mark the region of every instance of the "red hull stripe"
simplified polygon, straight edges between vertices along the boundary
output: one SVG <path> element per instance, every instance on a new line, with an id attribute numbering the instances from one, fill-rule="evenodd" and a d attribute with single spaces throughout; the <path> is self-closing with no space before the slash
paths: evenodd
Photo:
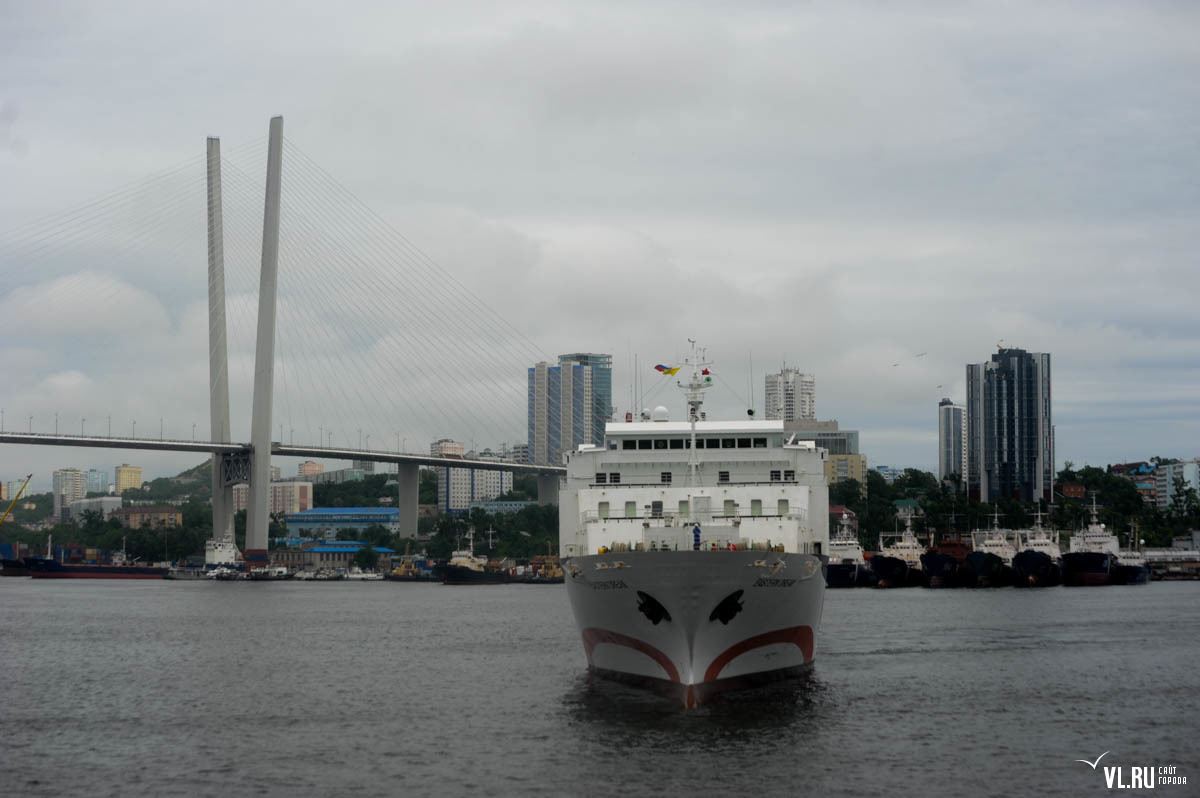
<path id="1" fill-rule="evenodd" d="M 727 649 L 713 661 L 705 672 L 704 681 L 709 682 L 717 680 L 722 670 L 735 658 L 753 649 L 773 644 L 793 643 L 801 649 L 806 664 L 813 660 L 813 629 L 807 625 L 776 630 L 745 639 Z"/>
<path id="2" fill-rule="evenodd" d="M 635 638 L 616 632 L 595 628 L 585 628 L 582 633 L 585 650 L 589 665 L 594 665 L 593 656 L 593 650 L 599 643 L 606 643 L 624 646 L 635 650 L 655 660 L 667 674 L 670 681 L 678 683 L 680 681 L 678 671 L 675 665 L 666 654 L 649 644 Z"/>

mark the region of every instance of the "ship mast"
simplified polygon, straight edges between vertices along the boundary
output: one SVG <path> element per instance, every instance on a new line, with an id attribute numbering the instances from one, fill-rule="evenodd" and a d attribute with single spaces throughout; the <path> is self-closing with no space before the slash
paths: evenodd
<path id="1" fill-rule="evenodd" d="M 694 339 L 688 339 L 692 349 L 691 354 L 684 362 L 692 368 L 687 384 L 679 380 L 677 384 L 684 392 L 687 401 L 690 426 L 689 487 L 694 488 L 698 486 L 698 477 L 699 463 L 696 451 L 696 425 L 701 415 L 701 407 L 703 403 L 703 392 L 712 386 L 712 378 L 708 373 L 708 363 L 706 359 L 706 348 L 697 349 Z"/>

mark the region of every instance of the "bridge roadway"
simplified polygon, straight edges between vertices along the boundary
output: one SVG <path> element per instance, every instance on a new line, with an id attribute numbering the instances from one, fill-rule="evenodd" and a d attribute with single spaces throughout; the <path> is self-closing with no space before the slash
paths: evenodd
<path id="1" fill-rule="evenodd" d="M 470 468 L 484 470 L 497 470 L 545 476 L 565 476 L 565 467 L 442 457 L 377 450 L 287 445 L 271 442 L 271 456 L 337 459 L 408 464 L 417 466 Z M 233 454 L 252 451 L 250 444 L 144 438 L 4 432 L 0 432 L 0 444 L 41 445 L 161 451 L 192 452 L 199 454 Z"/>

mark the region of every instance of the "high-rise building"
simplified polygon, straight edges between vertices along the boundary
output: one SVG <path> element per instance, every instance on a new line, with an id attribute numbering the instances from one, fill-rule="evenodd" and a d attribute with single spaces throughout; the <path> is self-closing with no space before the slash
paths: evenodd
<path id="1" fill-rule="evenodd" d="M 117 495 L 121 495 L 126 490 L 131 488 L 142 489 L 142 468 L 135 466 L 131 466 L 127 464 L 123 464 L 115 467 L 115 482 Z"/>
<path id="2" fill-rule="evenodd" d="M 964 490 L 966 485 L 967 461 L 966 435 L 967 431 L 965 407 L 954 403 L 948 398 L 944 398 L 939 402 L 938 411 L 939 445 L 939 478 L 945 480 L 956 474 L 960 476 L 960 488 Z"/>
<path id="3" fill-rule="evenodd" d="M 303 512 L 313 507 L 313 485 L 309 482 L 293 481 L 271 482 L 268 500 L 268 510 L 270 514 Z M 232 492 L 234 513 L 248 509 L 249 485 L 245 483 L 234 484 Z"/>
<path id="4" fill-rule="evenodd" d="M 830 455 L 859 454 L 859 434 L 857 430 L 839 429 L 838 420 L 806 420 L 785 421 L 784 426 L 785 433 L 794 433 L 797 441 L 810 441 L 827 451 Z"/>
<path id="5" fill-rule="evenodd" d="M 53 517 L 56 522 L 65 520 L 69 517 L 67 511 L 71 502 L 86 498 L 86 473 L 77 469 L 61 469 L 53 472 L 52 478 Z"/>
<path id="6" fill-rule="evenodd" d="M 298 476 L 310 476 L 324 472 L 324 465 L 313 461 L 306 461 L 298 465 Z"/>
<path id="7" fill-rule="evenodd" d="M 557 365 L 541 362 L 528 369 L 528 432 L 529 462 L 540 464 L 561 464 L 563 452 L 585 443 L 603 444 L 605 425 L 610 419 L 612 411 L 612 356 L 607 354 L 573 353 L 561 355 Z"/>
<path id="8" fill-rule="evenodd" d="M 1051 501 L 1054 475 L 1054 436 L 1052 423 L 1050 354 L 1002 348 L 987 362 L 967 365 L 967 491 L 970 499 L 989 502 L 1004 498 Z"/>
<path id="9" fill-rule="evenodd" d="M 815 419 L 815 379 L 813 375 L 800 373 L 797 369 L 784 367 L 779 373 L 765 375 L 765 415 L 767 420 L 778 420 L 791 421 L 801 419 Z"/>
<path id="10" fill-rule="evenodd" d="M 1155 474 L 1156 489 L 1155 494 L 1155 499 L 1158 509 L 1166 513 L 1177 500 L 1177 487 L 1181 487 L 1185 491 L 1190 488 L 1200 493 L 1200 457 L 1192 460 L 1172 463 L 1162 463 L 1158 465 Z M 1179 480 L 1179 485 L 1175 484 Z"/>
<path id="11" fill-rule="evenodd" d="M 88 469 L 86 477 L 86 490 L 90 493 L 106 493 L 108 489 L 107 471 L 98 469 Z"/>

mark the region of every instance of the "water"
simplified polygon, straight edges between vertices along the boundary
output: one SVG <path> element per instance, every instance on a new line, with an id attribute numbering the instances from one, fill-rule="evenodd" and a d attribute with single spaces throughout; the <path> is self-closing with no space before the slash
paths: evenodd
<path id="1" fill-rule="evenodd" d="M 366 583 L 52 582 L 0 578 L 0 754 L 6 794 L 51 795 L 599 795 L 950 795 L 1077 794 L 1104 790 L 1103 774 L 1075 761 L 1111 752 L 1102 765 L 1177 764 L 1190 785 L 1164 788 L 1171 794 L 1192 794 L 1200 776 L 1200 583 L 1033 591 L 829 590 L 815 665 L 806 680 L 736 696 L 690 712 L 655 696 L 586 677 L 582 651 L 561 586 L 446 587 L 430 584 Z"/>

